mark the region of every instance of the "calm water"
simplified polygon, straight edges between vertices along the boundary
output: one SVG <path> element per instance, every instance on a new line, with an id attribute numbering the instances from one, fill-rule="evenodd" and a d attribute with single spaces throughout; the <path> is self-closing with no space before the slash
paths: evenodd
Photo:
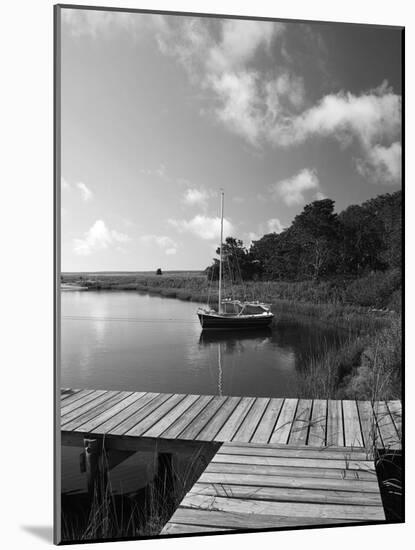
<path id="1" fill-rule="evenodd" d="M 337 344 L 343 337 L 338 332 L 312 323 L 279 322 L 272 330 L 203 334 L 195 312 L 199 304 L 133 292 L 72 292 L 62 292 L 62 356 L 61 383 L 63 387 L 180 393 L 215 394 L 248 396 L 298 397 L 298 376 L 309 355 Z M 111 485 L 115 496 L 136 502 L 143 498 L 142 489 L 154 476 L 154 457 L 146 453 L 127 453 L 116 467 L 111 470 Z M 64 446 L 62 456 L 62 477 L 63 511 L 66 516 L 72 518 L 86 513 L 88 499 L 86 489 L 85 474 L 80 473 L 79 458 L 82 448 Z M 184 470 L 192 461 L 192 456 L 178 456 Z"/>
<path id="2" fill-rule="evenodd" d="M 298 397 L 297 377 L 307 356 L 335 344 L 341 336 L 335 331 L 308 323 L 281 322 L 271 330 L 212 333 L 203 334 L 195 312 L 199 304 L 174 299 L 131 292 L 62 292 L 62 383 L 64 387 L 184 393 L 250 396 Z"/>

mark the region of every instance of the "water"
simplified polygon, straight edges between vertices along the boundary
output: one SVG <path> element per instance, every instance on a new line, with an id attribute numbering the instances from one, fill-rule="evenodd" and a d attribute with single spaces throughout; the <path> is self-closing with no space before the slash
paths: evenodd
<path id="1" fill-rule="evenodd" d="M 310 354 L 333 345 L 339 340 L 339 332 L 310 323 L 287 322 L 278 324 L 273 330 L 203 333 L 195 312 L 199 304 L 133 292 L 74 292 L 62 292 L 62 359 L 61 378 L 63 387 L 182 393 L 215 394 L 248 396 L 298 397 L 298 375 Z"/>
<path id="2" fill-rule="evenodd" d="M 299 397 L 299 375 L 309 357 L 337 344 L 343 337 L 338 331 L 309 322 L 280 322 L 271 330 L 212 333 L 203 334 L 195 312 L 199 304 L 134 292 L 73 291 L 62 293 L 61 303 L 62 325 L 61 356 L 61 383 L 62 387 L 219 395 L 289 397 Z M 147 453 L 127 453 L 116 467 L 111 470 L 111 483 L 113 494 L 123 498 L 127 496 L 139 502 L 143 499 L 142 490 L 154 476 L 154 457 Z M 62 482 L 63 508 L 65 515 L 73 519 L 81 509 L 85 511 L 87 499 L 85 474 L 80 474 L 79 457 L 82 449 L 75 447 L 62 447 Z M 183 471 L 193 459 L 190 452 L 178 458 Z"/>

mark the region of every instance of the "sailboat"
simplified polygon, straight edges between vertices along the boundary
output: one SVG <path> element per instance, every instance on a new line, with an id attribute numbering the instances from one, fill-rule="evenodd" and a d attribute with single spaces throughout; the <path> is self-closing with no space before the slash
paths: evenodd
<path id="1" fill-rule="evenodd" d="M 216 310 L 208 306 L 199 308 L 197 312 L 202 329 L 217 330 L 225 330 L 256 329 L 269 327 L 273 320 L 274 315 L 271 311 L 271 305 L 256 301 L 243 301 L 239 300 L 222 298 L 223 260 L 223 226 L 224 204 L 224 192 L 221 190 L 221 219 L 220 242 L 219 281 L 218 282 L 219 289 L 218 296 L 218 308 Z"/>

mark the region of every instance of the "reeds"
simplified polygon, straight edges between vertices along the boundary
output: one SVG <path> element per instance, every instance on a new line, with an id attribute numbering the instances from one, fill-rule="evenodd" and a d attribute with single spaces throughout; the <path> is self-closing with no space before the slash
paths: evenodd
<path id="1" fill-rule="evenodd" d="M 174 459 L 171 463 L 171 471 L 167 476 L 167 470 L 162 468 L 153 479 L 145 488 L 140 495 L 132 496 L 115 495 L 111 483 L 111 478 L 108 466 L 107 452 L 103 447 L 101 465 L 92 495 L 82 503 L 83 514 L 77 517 L 63 508 L 62 517 L 62 540 L 66 542 L 87 541 L 98 541 L 108 539 L 139 538 L 158 536 L 185 495 L 190 489 L 218 449 L 216 445 L 201 443 L 179 467 Z M 156 450 L 153 455 L 155 466 L 160 458 Z"/>

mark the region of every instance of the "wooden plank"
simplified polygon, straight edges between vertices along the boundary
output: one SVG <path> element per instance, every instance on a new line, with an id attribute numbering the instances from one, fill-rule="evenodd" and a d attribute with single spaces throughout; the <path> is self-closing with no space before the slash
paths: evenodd
<path id="1" fill-rule="evenodd" d="M 144 392 L 121 392 L 119 400 L 113 402 L 109 408 L 105 408 L 101 413 L 84 422 L 74 430 L 77 431 L 91 433 L 101 425 L 121 411 L 122 411 L 142 396 L 145 395 Z M 66 429 L 70 429 L 67 426 Z"/>
<path id="2" fill-rule="evenodd" d="M 327 400 L 315 399 L 313 402 L 313 407 L 310 426 L 307 444 L 313 447 L 324 447 L 326 443 L 327 414 Z"/>
<path id="3" fill-rule="evenodd" d="M 215 526 L 228 529 L 237 529 L 241 530 L 288 527 L 297 526 L 334 524 L 349 523 L 345 520 L 341 521 L 337 520 L 318 518 L 302 518 L 298 517 L 294 518 L 263 514 L 249 514 L 238 512 L 228 512 L 181 507 L 172 516 L 171 521 L 180 524 L 188 525 L 192 524 L 197 525 Z"/>
<path id="4" fill-rule="evenodd" d="M 397 432 L 399 440 L 403 439 L 402 438 L 402 408 L 401 401 L 394 400 L 396 401 L 388 401 L 387 404 L 389 410 L 395 425 Z"/>
<path id="5" fill-rule="evenodd" d="M 249 410 L 234 436 L 233 435 L 232 441 L 249 442 L 255 431 L 269 402 L 269 398 L 256 398 L 252 406 Z"/>
<path id="6" fill-rule="evenodd" d="M 65 414 L 65 415 L 61 417 L 61 425 L 62 429 L 66 429 L 65 426 L 70 422 L 86 413 L 90 412 L 103 403 L 111 399 L 115 396 L 121 392 L 115 391 L 106 391 L 99 394 L 89 401 Z"/>
<path id="7" fill-rule="evenodd" d="M 229 529 L 214 526 L 194 525 L 174 523 L 169 522 L 163 529 L 160 534 L 163 535 L 171 535 L 186 534 L 197 533 L 216 532 L 220 532 L 229 531 Z"/>
<path id="8" fill-rule="evenodd" d="M 261 485 L 245 484 L 245 478 L 240 479 L 239 483 L 234 483 L 230 484 L 225 482 L 217 483 L 207 483 L 201 480 L 196 483 L 188 494 L 218 496 L 232 498 L 237 498 L 261 500 L 268 500 L 286 502 L 300 502 L 334 504 L 351 504 L 367 506 L 382 506 L 382 500 L 379 491 L 375 492 L 360 493 L 356 491 L 336 490 L 306 489 L 302 487 L 287 487 L 289 488 Z"/>
<path id="9" fill-rule="evenodd" d="M 290 476 L 297 477 L 319 477 L 322 479 L 328 479 L 366 481 L 377 481 L 376 470 L 339 469 L 339 468 L 294 467 L 287 461 L 285 466 L 265 464 L 237 463 L 211 461 L 205 470 L 205 472 L 219 473 L 224 472 L 244 474 L 248 473 L 266 475 Z"/>
<path id="10" fill-rule="evenodd" d="M 356 447 L 363 447 L 363 441 L 360 424 L 359 416 L 357 406 L 355 401 L 349 400 L 345 400 L 342 402 L 343 408 L 344 430 L 345 444 L 349 446 Z"/>
<path id="11" fill-rule="evenodd" d="M 87 410 L 83 413 L 67 423 L 62 425 L 63 429 L 67 431 L 76 430 L 80 426 L 86 423 L 88 423 L 100 414 L 109 410 L 115 405 L 133 393 L 131 392 L 116 392 L 113 396 L 97 405 Z M 84 430 L 78 430 L 87 432 L 88 428 Z"/>
<path id="12" fill-rule="evenodd" d="M 83 405 L 91 401 L 104 394 L 108 392 L 105 390 L 84 390 L 86 392 L 75 395 L 73 400 L 70 398 L 64 402 L 60 410 L 61 417 Z"/>
<path id="13" fill-rule="evenodd" d="M 398 434 L 386 403 L 385 401 L 378 401 L 376 404 L 375 414 L 376 414 L 377 423 L 383 445 L 384 448 L 395 448 L 398 443 L 399 446 L 399 439 Z"/>
<path id="14" fill-rule="evenodd" d="M 244 418 L 253 404 L 256 398 L 248 397 L 244 397 L 237 406 L 224 425 L 214 439 L 216 441 L 230 441 L 238 429 Z"/>
<path id="15" fill-rule="evenodd" d="M 207 407 L 200 412 L 188 425 L 180 434 L 180 439 L 188 439 L 193 440 L 199 434 L 209 421 L 222 406 L 225 403 L 226 399 L 225 397 L 215 396 L 209 403 Z"/>
<path id="16" fill-rule="evenodd" d="M 162 433 L 161 437 L 168 439 L 176 439 L 181 433 L 200 412 L 207 407 L 212 400 L 213 396 L 204 395 L 206 396 L 200 396 L 196 402 L 179 418 L 174 422 L 172 424 L 166 431 Z"/>
<path id="17" fill-rule="evenodd" d="M 197 440 L 212 441 L 227 420 L 238 404 L 242 398 L 239 397 L 228 397 L 224 404 L 208 422 L 201 432 L 196 437 Z"/>
<path id="18" fill-rule="evenodd" d="M 276 425 L 270 440 L 271 443 L 287 443 L 290 433 L 296 410 L 298 401 L 297 399 L 285 399 Z"/>
<path id="19" fill-rule="evenodd" d="M 269 456 L 252 456 L 228 454 L 221 453 L 215 455 L 212 459 L 211 463 L 219 462 L 223 463 L 278 466 L 287 466 L 287 460 L 290 467 L 315 468 L 321 468 L 347 470 L 361 470 L 365 471 L 369 470 L 374 466 L 372 461 L 361 460 L 357 461 L 348 457 L 337 460 L 325 459 L 324 460 L 311 458 L 293 458 Z"/>
<path id="20" fill-rule="evenodd" d="M 312 407 L 312 400 L 300 399 L 297 407 L 293 423 L 289 437 L 288 443 L 299 444 L 306 444 L 307 440 L 310 423 Z"/>
<path id="21" fill-rule="evenodd" d="M 327 429 L 326 442 L 327 446 L 341 446 L 345 445 L 344 440 L 342 409 L 341 401 L 333 400 L 328 400 L 327 425 Z"/>
<path id="22" fill-rule="evenodd" d="M 242 512 L 248 515 L 255 514 L 273 515 L 292 518 L 297 516 L 302 517 L 329 519 L 365 521 L 379 521 L 386 520 L 382 506 L 369 506 L 341 504 L 323 504 L 315 503 L 263 501 L 251 499 L 236 499 L 216 496 L 194 495 L 190 492 L 185 498 L 182 504 L 187 507 L 210 509 L 227 512 Z"/>
<path id="23" fill-rule="evenodd" d="M 146 437 L 158 437 L 172 425 L 177 419 L 181 417 L 198 398 L 198 395 L 186 395 L 165 417 L 161 419 L 142 435 Z"/>
<path id="24" fill-rule="evenodd" d="M 150 412 L 141 421 L 137 423 L 123 435 L 129 436 L 133 436 L 137 437 L 141 436 L 155 424 L 158 422 L 174 408 L 178 404 L 186 397 L 182 394 L 173 394 L 172 396 Z"/>
<path id="25" fill-rule="evenodd" d="M 322 491 L 330 490 L 333 491 L 339 491 L 356 492 L 360 495 L 367 493 L 379 493 L 379 487 L 376 475 L 372 475 L 370 480 L 361 480 L 349 475 L 345 478 L 340 475 L 336 477 L 323 477 L 319 475 L 315 477 L 309 477 L 299 476 L 295 473 L 281 473 L 281 475 L 270 475 L 269 470 L 265 467 L 261 468 L 264 473 L 258 473 L 258 467 L 251 469 L 245 465 L 238 468 L 229 468 L 229 471 L 225 471 L 225 468 L 216 468 L 219 471 L 214 471 L 216 467 L 212 467 L 205 471 L 199 479 L 199 482 L 217 484 L 240 484 L 242 480 L 245 485 L 250 485 L 266 487 L 291 488 L 298 489 L 314 489 Z"/>
<path id="26" fill-rule="evenodd" d="M 88 391 L 86 390 L 75 389 L 67 388 L 61 388 L 61 396 L 60 394 L 61 399 L 61 403 L 71 397 L 73 397 L 77 394 L 78 394 L 82 391 Z"/>
<path id="27" fill-rule="evenodd" d="M 357 401 L 357 406 L 362 430 L 364 446 L 369 454 L 373 454 L 374 445 L 378 446 L 379 439 L 379 435 L 372 406 L 369 401 Z"/>
<path id="28" fill-rule="evenodd" d="M 312 447 L 293 448 L 289 445 L 283 447 L 273 448 L 267 445 L 251 444 L 249 446 L 241 444 L 239 445 L 233 443 L 224 443 L 217 452 L 218 457 L 222 454 L 228 454 L 264 456 L 270 456 L 290 458 L 313 458 L 322 460 L 327 459 L 338 460 L 345 459 L 349 460 L 351 456 L 355 460 L 368 460 L 367 454 L 364 449 L 359 451 L 350 451 L 344 448 L 340 451 L 327 447 L 312 448 Z"/>
<path id="29" fill-rule="evenodd" d="M 95 428 L 95 433 L 102 434 L 109 434 L 113 432 L 117 426 L 118 426 L 124 421 L 131 417 L 159 395 L 158 393 L 146 393 L 140 397 L 137 393 L 137 399 L 129 405 Z"/>
<path id="30" fill-rule="evenodd" d="M 337 447 L 332 446 L 328 447 L 310 447 L 307 445 L 288 445 L 284 443 L 269 443 L 265 444 L 261 443 L 247 443 L 235 441 L 227 441 L 221 444 L 221 448 L 235 447 L 248 448 L 263 448 L 279 450 L 284 452 L 287 451 L 298 451 L 301 453 L 309 452 L 318 453 L 318 456 L 324 456 L 327 452 L 337 456 L 339 453 L 343 456 L 351 453 L 356 454 L 356 456 L 361 455 L 367 456 L 366 449 L 361 448 L 341 446 Z"/>
<path id="31" fill-rule="evenodd" d="M 173 395 L 171 394 L 158 394 L 150 400 L 144 407 L 140 407 L 137 411 L 130 415 L 124 420 L 111 430 L 111 435 L 123 435 L 125 434 L 136 425 L 143 419 L 160 406 Z"/>
<path id="32" fill-rule="evenodd" d="M 268 443 L 275 426 L 278 419 L 279 414 L 283 404 L 284 400 L 280 398 L 271 398 L 262 418 L 259 423 L 251 441 L 257 443 Z"/>

